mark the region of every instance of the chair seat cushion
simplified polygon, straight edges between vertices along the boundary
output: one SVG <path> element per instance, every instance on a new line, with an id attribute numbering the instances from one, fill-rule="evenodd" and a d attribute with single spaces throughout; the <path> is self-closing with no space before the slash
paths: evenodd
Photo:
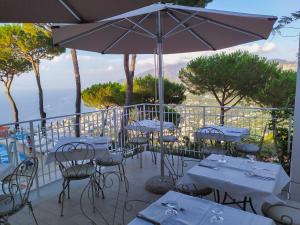
<path id="1" fill-rule="evenodd" d="M 141 136 L 139 137 L 133 137 L 129 139 L 129 143 L 137 145 L 147 144 L 149 141 L 150 140 L 146 137 Z"/>
<path id="2" fill-rule="evenodd" d="M 113 166 L 120 165 L 122 163 L 123 159 L 122 155 L 120 154 L 118 154 L 110 153 L 108 157 L 104 157 L 96 160 L 96 163 L 101 166 Z"/>
<path id="3" fill-rule="evenodd" d="M 276 222 L 285 225 L 300 225 L 300 203 L 288 200 L 284 203 L 280 203 L 273 205 L 268 204 L 268 203 L 263 204 L 262 209 L 262 213 L 263 211 L 264 215 L 272 219 Z"/>
<path id="4" fill-rule="evenodd" d="M 0 216 L 10 215 L 17 211 L 21 208 L 23 207 L 20 196 L 18 195 L 14 195 L 12 198 L 12 195 L 2 194 L 4 195 L 0 195 Z"/>
<path id="5" fill-rule="evenodd" d="M 206 196 L 212 193 L 213 191 L 213 189 L 197 184 L 189 183 L 178 183 L 180 184 L 176 184 L 176 189 L 177 191 L 188 195 L 197 196 Z"/>
<path id="6" fill-rule="evenodd" d="M 75 179 L 83 179 L 89 177 L 95 173 L 95 166 L 89 163 L 88 164 L 80 165 L 75 165 L 65 169 L 62 173 L 62 174 L 64 178 Z"/>
<path id="7" fill-rule="evenodd" d="M 178 140 L 176 136 L 172 135 L 166 135 L 162 137 L 164 143 L 165 142 L 176 142 Z"/>
<path id="8" fill-rule="evenodd" d="M 237 143 L 236 146 L 237 151 L 238 151 L 249 154 L 254 154 L 258 153 L 260 149 L 259 150 L 259 146 L 254 144 L 248 143 Z"/>

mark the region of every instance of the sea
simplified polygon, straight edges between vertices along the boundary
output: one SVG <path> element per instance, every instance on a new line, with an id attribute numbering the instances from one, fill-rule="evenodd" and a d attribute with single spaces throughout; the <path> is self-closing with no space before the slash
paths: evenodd
<path id="1" fill-rule="evenodd" d="M 75 113 L 75 99 L 76 93 L 75 89 L 44 89 L 44 107 L 47 117 L 61 116 Z M 36 119 L 40 118 L 39 114 L 38 93 L 36 90 L 12 90 L 12 94 L 14 98 L 19 111 L 19 115 L 20 121 L 24 121 Z M 0 89 L 0 125 L 2 124 L 13 123 L 13 112 L 10 104 L 5 94 L 3 89 Z M 86 112 L 95 110 L 94 108 L 86 107 L 82 102 L 82 112 Z"/>

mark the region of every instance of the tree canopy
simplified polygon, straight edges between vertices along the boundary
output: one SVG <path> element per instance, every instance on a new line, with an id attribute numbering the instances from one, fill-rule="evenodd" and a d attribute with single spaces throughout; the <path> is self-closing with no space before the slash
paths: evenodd
<path id="1" fill-rule="evenodd" d="M 156 103 L 156 98 L 155 94 L 156 92 L 158 96 L 158 79 L 153 76 L 149 74 L 147 76 L 135 78 L 133 84 L 133 92 L 135 101 L 135 104 L 144 103 L 146 102 L 151 103 Z M 185 93 L 186 89 L 184 85 L 182 84 L 173 82 L 166 78 L 164 78 L 164 100 L 165 104 L 179 104 L 183 102 L 186 98 Z"/>
<path id="2" fill-rule="evenodd" d="M 16 124 L 16 128 L 18 128 L 19 117 L 18 110 L 17 106 L 10 92 L 12 83 L 15 77 L 30 70 L 31 70 L 31 64 L 29 61 L 19 57 L 12 52 L 11 49 L 7 48 L 0 48 L 0 81 L 4 84 L 6 95 L 12 107 L 14 119 L 14 121 Z M 6 37 L 2 35 L 1 35 L 0 36 L 0 44 Z"/>
<path id="3" fill-rule="evenodd" d="M 122 90 L 122 85 L 119 83 L 114 82 L 114 83 L 110 82 L 109 83 L 99 84 L 95 84 L 90 87 L 83 90 L 82 93 L 82 98 L 86 106 L 91 107 L 98 108 L 96 109 L 106 108 L 117 105 L 122 105 L 124 104 L 125 96 L 123 91 Z"/>
<path id="4" fill-rule="evenodd" d="M 261 89 L 277 70 L 277 63 L 268 61 L 266 58 L 261 58 L 256 55 L 251 54 L 247 52 L 238 51 L 236 52 L 227 54 L 225 53 L 216 54 L 211 56 L 197 58 L 189 62 L 186 68 L 182 69 L 179 74 L 179 77 L 189 91 L 194 94 L 199 95 L 208 92 L 214 96 L 221 107 L 235 106 L 242 100 L 247 97 L 250 98 L 254 95 L 257 90 Z M 221 111 L 220 123 L 224 124 L 224 113 L 230 109 L 228 108 L 222 108 Z"/>
<path id="5" fill-rule="evenodd" d="M 82 91 L 82 98 L 85 104 L 90 107 L 101 108 L 108 107 L 116 105 L 124 105 L 126 86 L 126 84 L 114 83 L 109 82 L 104 84 L 96 84 Z M 155 94 L 157 90 L 157 79 L 151 75 L 148 75 L 144 77 L 138 77 L 134 79 L 133 92 L 135 101 L 134 102 L 135 104 L 146 103 L 144 102 L 152 103 L 156 103 L 156 98 Z M 164 98 L 166 104 L 179 104 L 183 102 L 186 98 L 185 93 L 185 88 L 183 84 L 179 84 L 171 81 L 165 78 L 164 81 L 165 94 Z"/>

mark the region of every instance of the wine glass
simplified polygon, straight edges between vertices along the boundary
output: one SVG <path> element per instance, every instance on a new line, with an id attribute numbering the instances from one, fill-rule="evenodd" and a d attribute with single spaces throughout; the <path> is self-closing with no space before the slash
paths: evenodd
<path id="1" fill-rule="evenodd" d="M 251 154 L 249 154 L 245 156 L 249 159 L 248 162 L 251 163 L 255 163 L 255 156 Z"/>
<path id="2" fill-rule="evenodd" d="M 164 204 L 168 209 L 165 212 L 166 215 L 176 216 L 178 213 L 177 209 L 178 205 L 179 204 L 175 201 L 169 201 Z"/>
<path id="3" fill-rule="evenodd" d="M 221 207 L 215 207 L 211 209 L 212 214 L 213 214 L 211 218 L 210 219 L 210 223 L 215 224 L 219 224 L 223 223 L 224 219 L 221 215 L 223 214 L 223 211 Z"/>
<path id="4" fill-rule="evenodd" d="M 218 161 L 219 163 L 223 163 L 223 164 L 227 163 L 226 156 L 225 155 L 221 155 L 221 156 Z"/>

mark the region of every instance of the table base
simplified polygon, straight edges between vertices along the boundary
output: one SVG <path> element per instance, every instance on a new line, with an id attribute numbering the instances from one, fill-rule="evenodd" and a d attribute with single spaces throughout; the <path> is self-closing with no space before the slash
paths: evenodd
<path id="1" fill-rule="evenodd" d="M 151 177 L 145 184 L 145 189 L 150 192 L 156 194 L 164 194 L 173 189 L 174 189 L 174 182 L 172 178 L 168 176 L 153 176 L 155 177 Z"/>
<path id="2" fill-rule="evenodd" d="M 250 197 L 245 196 L 243 200 L 238 200 L 229 195 L 226 191 L 222 202 L 223 205 L 233 205 L 233 204 L 237 206 L 241 209 L 245 211 L 246 211 L 247 205 L 248 203 L 253 213 L 257 214 L 256 210 L 255 210 L 253 205 L 252 198 Z M 228 199 L 230 200 L 229 202 L 227 201 Z"/>

